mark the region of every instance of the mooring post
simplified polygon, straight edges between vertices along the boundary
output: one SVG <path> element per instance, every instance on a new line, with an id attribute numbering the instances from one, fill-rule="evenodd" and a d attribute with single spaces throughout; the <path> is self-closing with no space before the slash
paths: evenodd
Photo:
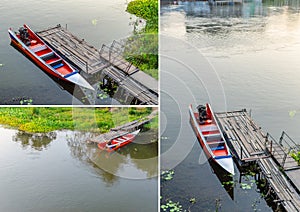
<path id="1" fill-rule="evenodd" d="M 243 148 L 241 146 L 241 151 L 240 156 L 241 154 L 241 161 L 243 157 L 242 158 Z"/>
<path id="2" fill-rule="evenodd" d="M 65 27 L 66 29 L 67 31 L 67 23 Z"/>
<path id="3" fill-rule="evenodd" d="M 272 151 L 273 139 L 271 141 L 270 148 L 270 152 L 272 155 Z"/>
<path id="4" fill-rule="evenodd" d="M 265 143 L 264 142 L 265 145 L 265 149 L 267 152 L 267 146 L 269 133 L 266 134 Z"/>

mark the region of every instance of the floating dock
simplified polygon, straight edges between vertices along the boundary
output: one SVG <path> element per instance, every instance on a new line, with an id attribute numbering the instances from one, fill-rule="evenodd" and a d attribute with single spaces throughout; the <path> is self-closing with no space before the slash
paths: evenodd
<path id="1" fill-rule="evenodd" d="M 72 34 L 65 28 L 58 24 L 56 27 L 49 28 L 35 33 L 40 37 L 59 54 L 71 64 L 79 70 L 81 74 L 90 82 L 94 82 L 97 77 L 94 75 L 101 75 L 100 79 L 103 83 L 104 86 L 111 81 L 106 79 L 108 78 L 117 83 L 119 91 L 118 93 L 123 95 L 115 95 L 120 97 L 129 96 L 138 101 L 132 101 L 139 104 L 158 105 L 158 81 L 137 68 L 123 58 L 123 53 L 126 46 L 126 41 L 113 41 L 110 46 L 105 45 L 99 50 L 89 44 L 83 39 L 81 39 Z"/>
<path id="2" fill-rule="evenodd" d="M 158 113 L 158 110 L 154 110 L 154 111 L 145 118 L 144 118 L 140 120 L 136 120 L 116 127 L 111 129 L 110 130 L 109 132 L 102 134 L 93 138 L 87 140 L 87 143 L 98 143 L 106 141 L 109 141 L 113 139 L 121 136 L 128 133 L 129 132 L 131 132 L 140 128 L 145 124 L 150 122 Z"/>
<path id="3" fill-rule="evenodd" d="M 295 148 L 298 150 L 298 145 L 289 138 L 287 139 L 292 141 L 288 145 L 284 145 L 281 141 L 286 140 L 287 135 L 283 132 L 279 142 L 278 142 L 268 133 L 264 133 L 257 125 L 246 111 L 245 109 L 240 111 L 224 112 L 215 114 L 226 139 L 227 139 L 232 151 L 240 166 L 244 166 L 253 163 L 257 163 L 262 173 L 277 197 L 276 203 L 280 204 L 286 211 L 300 211 L 300 167 L 296 161 L 290 156 L 290 152 Z"/>

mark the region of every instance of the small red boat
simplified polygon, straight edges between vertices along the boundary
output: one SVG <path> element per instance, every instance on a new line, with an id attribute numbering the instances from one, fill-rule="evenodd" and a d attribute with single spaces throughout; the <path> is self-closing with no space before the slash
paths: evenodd
<path id="1" fill-rule="evenodd" d="M 87 88 L 87 89 L 94 90 L 94 88 L 80 75 L 78 71 L 71 66 L 64 60 L 43 41 L 26 25 L 20 28 L 18 33 L 13 32 L 10 28 L 8 31 L 11 39 L 11 42 L 25 54 L 34 61 L 34 63 L 40 67 L 41 69 L 54 76 L 65 81 L 70 82 L 76 85 Z"/>
<path id="2" fill-rule="evenodd" d="M 132 142 L 135 138 L 137 134 L 138 134 L 140 130 L 136 130 L 138 131 L 131 132 L 113 139 L 108 142 L 102 142 L 98 143 L 98 148 L 102 150 L 107 150 L 105 151 L 111 152 L 116 150 Z"/>
<path id="3" fill-rule="evenodd" d="M 198 112 L 194 112 L 191 105 L 189 106 L 190 120 L 193 129 L 197 137 L 199 142 L 203 149 L 207 157 L 217 164 L 226 171 L 231 174 L 234 174 L 234 168 L 232 156 L 229 150 L 228 146 L 224 137 L 219 127 L 215 117 L 211 108 L 209 104 L 204 105 L 199 105 L 197 108 Z"/>

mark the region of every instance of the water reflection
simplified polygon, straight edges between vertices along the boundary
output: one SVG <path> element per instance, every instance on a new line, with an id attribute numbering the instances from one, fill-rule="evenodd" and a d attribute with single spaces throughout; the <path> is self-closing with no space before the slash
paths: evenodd
<path id="1" fill-rule="evenodd" d="M 51 141 L 55 140 L 57 135 L 55 132 L 45 133 L 37 133 L 35 134 L 29 133 L 22 131 L 17 131 L 15 135 L 13 137 L 13 141 L 18 142 L 20 142 L 23 148 L 30 147 L 36 150 L 41 151 L 47 148 L 51 142 Z"/>
<path id="2" fill-rule="evenodd" d="M 74 136 L 68 136 L 67 141 L 71 151 L 71 155 L 83 162 L 89 164 L 102 170 L 100 174 L 108 184 L 111 184 L 121 177 L 132 179 L 142 179 L 156 177 L 158 172 L 158 163 L 157 154 L 158 156 L 157 130 L 147 130 L 149 131 L 139 133 L 134 142 L 120 149 L 116 152 L 108 153 L 108 152 L 99 150 L 96 145 L 86 144 L 86 140 L 92 136 L 90 133 L 75 133 Z"/>
<path id="3" fill-rule="evenodd" d="M 245 2 L 241 4 L 227 5 L 212 5 L 205 1 L 180 1 L 175 5 L 170 5 L 167 7 L 162 7 L 161 12 L 163 14 L 167 12 L 174 11 L 180 11 L 185 12 L 186 17 L 203 17 L 210 18 L 214 17 L 225 18 L 238 18 L 261 17 L 268 16 L 276 14 L 283 13 L 286 9 L 292 12 L 299 12 L 300 0 L 287 0 L 289 1 L 275 0 L 276 1 L 271 0 L 263 1 L 259 0 L 245 1 Z M 174 2 L 170 2 L 171 4 Z"/>
<path id="4" fill-rule="evenodd" d="M 229 174 L 224 170 L 217 165 L 216 163 L 211 160 L 209 160 L 209 163 L 212 168 L 213 173 L 215 174 L 222 185 L 226 191 L 229 195 L 232 200 L 234 200 L 234 180 L 233 176 Z"/>
<path id="5" fill-rule="evenodd" d="M 136 208 L 143 208 L 143 211 L 157 211 L 157 178 L 142 180 L 130 180 L 121 178 L 103 170 L 93 163 L 87 161 L 88 157 L 84 153 L 83 149 L 76 147 L 80 141 L 79 139 L 84 138 L 89 133 L 80 133 L 69 131 L 57 131 L 51 142 L 36 150 L 32 144 L 37 142 L 27 141 L 38 136 L 27 135 L 11 129 L 7 129 L 0 127 L 0 188 L 0 211 L 27 211 L 25 212 L 47 211 L 136 211 Z M 20 142 L 28 143 L 27 148 L 22 148 Z M 66 140 L 72 141 L 73 146 L 71 147 L 67 144 Z M 13 137 L 18 138 L 18 142 L 14 141 Z M 136 167 L 133 166 L 125 168 L 133 169 Z M 124 200 L 124 196 L 127 201 L 115 201 L 118 200 Z M 138 195 L 140 201 L 136 201 Z M 40 140 L 43 140 L 40 134 Z"/>

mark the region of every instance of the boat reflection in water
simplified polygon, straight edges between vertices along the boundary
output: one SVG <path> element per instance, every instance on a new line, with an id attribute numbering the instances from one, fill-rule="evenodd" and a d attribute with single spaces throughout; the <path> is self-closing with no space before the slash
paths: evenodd
<path id="1" fill-rule="evenodd" d="M 233 201 L 234 199 L 234 179 L 232 174 L 230 174 L 221 168 L 211 160 L 208 160 L 210 165 L 212 169 L 212 172 L 216 175 L 218 179 L 221 183 L 224 188 L 231 198 Z"/>
<path id="2" fill-rule="evenodd" d="M 76 136 L 72 138 L 68 138 L 68 144 L 70 148 L 72 156 L 80 160 L 93 166 L 97 170 L 101 170 L 100 173 L 107 183 L 108 185 L 113 183 L 118 180 L 119 177 L 130 179 L 144 179 L 156 177 L 158 173 L 158 155 L 157 130 L 150 130 L 146 131 L 142 131 L 130 145 L 124 146 L 116 151 L 108 152 L 104 150 L 100 150 L 95 144 L 87 144 L 85 141 L 91 136 L 80 133 L 76 134 Z"/>

